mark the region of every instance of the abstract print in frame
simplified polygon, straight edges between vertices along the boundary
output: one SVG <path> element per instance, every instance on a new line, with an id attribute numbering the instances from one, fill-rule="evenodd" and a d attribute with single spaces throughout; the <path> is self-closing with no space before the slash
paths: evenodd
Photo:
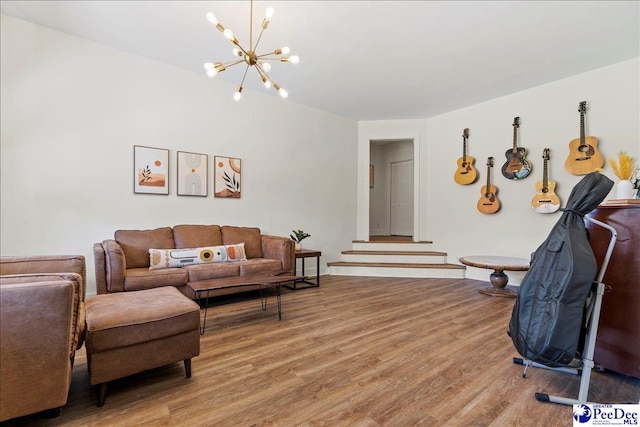
<path id="1" fill-rule="evenodd" d="M 177 194 L 180 196 L 207 196 L 208 190 L 208 179 L 207 175 L 208 155 L 204 154 L 178 151 L 177 154 Z"/>
<path id="2" fill-rule="evenodd" d="M 239 158 L 235 158 L 219 156 L 214 156 L 214 197 L 231 198 L 241 198 L 241 188 L 240 184 L 241 176 L 241 161 Z"/>
<path id="3" fill-rule="evenodd" d="M 168 195 L 169 191 L 168 177 L 169 171 L 169 150 L 157 148 L 134 145 L 134 193 Z"/>

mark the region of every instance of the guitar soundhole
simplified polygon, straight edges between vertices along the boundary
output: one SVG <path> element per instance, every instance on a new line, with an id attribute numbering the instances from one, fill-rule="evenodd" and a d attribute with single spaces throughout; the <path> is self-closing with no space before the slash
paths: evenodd
<path id="1" fill-rule="evenodd" d="M 594 150 L 592 146 L 587 144 L 579 146 L 578 151 L 582 152 L 580 153 L 585 153 L 586 155 L 591 156 L 594 154 Z"/>
<path id="2" fill-rule="evenodd" d="M 494 196 L 493 193 L 486 193 L 485 196 L 491 203 L 493 203 L 495 199 L 494 200 Z M 486 202 L 485 205 L 487 205 Z"/>
<path id="3" fill-rule="evenodd" d="M 549 189 L 547 188 L 543 188 L 542 191 L 544 193 L 548 193 L 549 191 Z"/>

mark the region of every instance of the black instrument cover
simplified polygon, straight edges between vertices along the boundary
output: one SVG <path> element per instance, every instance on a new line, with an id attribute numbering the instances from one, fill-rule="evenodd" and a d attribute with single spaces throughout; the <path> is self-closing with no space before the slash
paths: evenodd
<path id="1" fill-rule="evenodd" d="M 576 355 L 584 328 L 584 312 L 588 296 L 597 273 L 596 260 L 588 240 L 588 233 L 585 227 L 583 217 L 597 207 L 605 198 L 613 186 L 614 182 L 597 171 L 584 176 L 573 189 L 568 199 L 566 208 L 546 239 L 534 253 L 530 266 L 520 286 L 513 310 L 508 333 L 512 340 L 516 349 L 524 358 L 552 367 L 568 366 Z"/>

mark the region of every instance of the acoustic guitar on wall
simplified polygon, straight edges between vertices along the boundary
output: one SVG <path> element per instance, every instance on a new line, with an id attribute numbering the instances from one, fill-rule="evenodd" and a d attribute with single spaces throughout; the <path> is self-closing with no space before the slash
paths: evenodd
<path id="1" fill-rule="evenodd" d="M 536 183 L 536 194 L 532 200 L 532 207 L 536 213 L 552 213 L 557 211 L 560 207 L 560 201 L 558 197 L 555 193 L 555 189 L 556 183 L 548 178 L 548 162 L 550 158 L 550 148 L 544 148 L 542 157 L 544 162 L 543 171 L 543 180 Z"/>
<path id="2" fill-rule="evenodd" d="M 474 166 L 475 161 L 474 157 L 467 155 L 467 142 L 469 135 L 469 129 L 465 128 L 463 131 L 463 155 L 457 161 L 458 166 L 453 178 L 457 184 L 466 185 L 474 183 L 478 176 L 477 171 Z"/>
<path id="3" fill-rule="evenodd" d="M 493 166 L 493 157 L 488 157 L 487 162 L 487 183 L 481 188 L 481 196 L 477 204 L 477 208 L 481 213 L 490 214 L 494 214 L 500 209 L 501 205 L 497 195 L 498 190 L 496 186 L 491 184 L 491 170 Z"/>
<path id="4" fill-rule="evenodd" d="M 505 178 L 515 180 L 526 178 L 530 174 L 532 167 L 531 163 L 525 159 L 526 153 L 526 149 L 522 147 L 518 147 L 517 138 L 517 134 L 520 122 L 520 118 L 515 116 L 513 124 L 513 147 L 505 152 L 507 160 L 502 168 L 502 173 Z"/>
<path id="5" fill-rule="evenodd" d="M 565 163 L 565 169 L 570 173 L 576 175 L 585 175 L 603 167 L 604 163 L 604 159 L 598 150 L 598 141 L 596 137 L 592 136 L 585 136 L 585 131 L 584 118 L 588 104 L 585 100 L 579 103 L 578 110 L 580 114 L 580 138 L 570 141 L 569 146 L 570 151 Z"/>

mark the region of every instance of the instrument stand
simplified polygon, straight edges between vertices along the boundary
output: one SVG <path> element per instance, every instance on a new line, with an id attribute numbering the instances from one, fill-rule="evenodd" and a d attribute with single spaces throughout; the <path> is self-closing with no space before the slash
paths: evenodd
<path id="1" fill-rule="evenodd" d="M 601 307 L 605 286 L 602 281 L 604 277 L 613 249 L 617 239 L 617 233 L 614 227 L 589 217 L 585 216 L 584 219 L 607 229 L 610 231 L 612 236 L 602 263 L 598 276 L 594 282 L 591 292 L 586 304 L 587 309 L 586 337 L 582 362 L 582 369 L 578 369 L 570 367 L 562 367 L 554 368 L 525 359 L 513 358 L 514 363 L 524 365 L 523 378 L 525 377 L 527 369 L 530 366 L 581 376 L 578 398 L 574 399 L 556 396 L 552 396 L 544 393 L 535 393 L 535 397 L 537 401 L 556 403 L 565 405 L 584 404 L 595 404 L 595 402 L 587 402 L 591 372 L 594 367 L 593 355 L 594 354 Z"/>

